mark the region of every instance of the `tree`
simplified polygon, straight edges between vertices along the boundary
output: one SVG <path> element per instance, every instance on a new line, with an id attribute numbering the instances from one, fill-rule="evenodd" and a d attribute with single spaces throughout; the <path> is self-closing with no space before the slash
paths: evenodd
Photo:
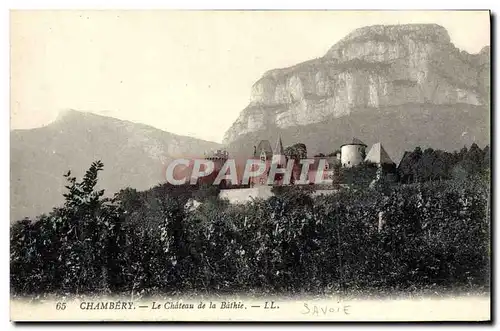
<path id="1" fill-rule="evenodd" d="M 286 148 L 284 152 L 287 158 L 297 160 L 307 158 L 307 149 L 305 144 L 301 143 L 297 143 L 293 145 Z"/>
<path id="2" fill-rule="evenodd" d="M 408 152 L 403 159 L 400 164 L 398 168 L 400 178 L 405 182 L 415 182 L 420 180 L 421 174 L 420 175 L 421 170 L 421 166 L 420 162 L 423 154 L 420 147 L 416 147 L 413 152 Z"/>
<path id="3" fill-rule="evenodd" d="M 466 146 L 464 146 L 460 151 L 458 154 L 459 160 L 463 160 L 467 154 L 468 152 L 468 150 Z"/>
<path id="4" fill-rule="evenodd" d="M 65 201 L 64 206 L 51 215 L 55 227 L 64 231 L 60 256 L 60 260 L 64 263 L 62 271 L 64 275 L 63 288 L 70 291 L 82 292 L 108 288 L 115 280 L 108 279 L 108 274 L 118 267 L 117 262 L 120 249 L 118 236 L 122 220 L 118 207 L 111 199 L 103 198 L 104 190 L 96 190 L 99 172 L 103 170 L 104 164 L 100 161 L 95 161 L 85 174 L 81 182 L 77 182 L 75 177 L 72 177 L 70 170 L 65 176 L 68 182 L 66 186 L 68 193 L 64 193 Z"/>
<path id="5" fill-rule="evenodd" d="M 419 171 L 422 181 L 437 180 L 443 179 L 447 177 L 446 168 L 446 164 L 441 151 L 438 151 L 431 148 L 427 148 L 424 152 L 419 162 Z"/>
<path id="6" fill-rule="evenodd" d="M 427 148 L 424 152 L 418 147 L 412 152 L 406 153 L 398 168 L 401 182 L 421 182 L 446 179 L 463 179 L 481 173 L 485 167 L 485 151 L 482 151 L 476 144 L 472 144 L 469 150 L 465 147 L 458 152 L 449 153 L 444 151 Z"/>
<path id="7" fill-rule="evenodd" d="M 299 179 L 302 168 L 300 164 L 300 160 L 303 159 L 307 158 L 307 149 L 305 144 L 301 143 L 297 143 L 293 145 L 286 148 L 284 152 L 286 157 L 289 159 L 294 160 L 293 174 L 291 177 L 291 184 L 294 184 L 295 180 Z"/>
<path id="8" fill-rule="evenodd" d="M 490 147 L 488 144 L 483 150 L 484 157 L 483 162 L 483 168 L 485 169 L 489 169 L 490 167 L 491 160 Z"/>
<path id="9" fill-rule="evenodd" d="M 466 170 L 469 175 L 472 175 L 480 173 L 482 171 L 484 163 L 484 155 L 483 151 L 479 148 L 477 144 L 473 143 L 470 148 L 466 155 L 464 156 L 463 163 Z"/>
<path id="10" fill-rule="evenodd" d="M 200 185 L 199 185 L 196 191 L 193 192 L 193 198 L 198 201 L 203 202 L 209 200 L 217 199 L 219 194 L 221 190 L 220 190 L 219 186 L 204 183 Z"/>

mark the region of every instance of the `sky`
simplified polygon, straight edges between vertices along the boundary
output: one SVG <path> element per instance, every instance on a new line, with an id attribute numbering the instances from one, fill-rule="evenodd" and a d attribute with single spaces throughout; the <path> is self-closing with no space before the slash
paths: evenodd
<path id="1" fill-rule="evenodd" d="M 74 109 L 150 125 L 172 133 L 221 142 L 225 132 L 248 104 L 252 85 L 268 70 L 285 67 L 323 56 L 332 45 L 356 28 L 377 24 L 437 23 L 446 28 L 455 46 L 470 53 L 476 53 L 490 43 L 489 13 L 465 11 L 394 11 L 390 12 L 378 11 L 350 12 L 346 11 L 175 11 L 75 11 L 11 11 L 10 23 L 11 59 L 11 129 L 40 127 L 53 121 L 61 110 Z"/>

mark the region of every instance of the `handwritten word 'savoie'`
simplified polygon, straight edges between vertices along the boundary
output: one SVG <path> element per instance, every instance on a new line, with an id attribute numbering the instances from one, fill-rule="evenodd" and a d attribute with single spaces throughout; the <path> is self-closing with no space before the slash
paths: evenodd
<path id="1" fill-rule="evenodd" d="M 301 313 L 305 315 L 322 316 L 332 314 L 340 314 L 349 315 L 351 306 L 349 305 L 320 305 L 304 303 L 304 307 Z"/>

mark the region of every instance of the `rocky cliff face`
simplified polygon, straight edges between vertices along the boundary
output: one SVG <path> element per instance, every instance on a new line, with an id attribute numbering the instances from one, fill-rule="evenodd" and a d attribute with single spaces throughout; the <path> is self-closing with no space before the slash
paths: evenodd
<path id="1" fill-rule="evenodd" d="M 433 24 L 419 25 L 371 26 L 357 29 L 333 46 L 323 57 L 302 63 L 292 67 L 268 71 L 262 78 L 253 85 L 251 93 L 251 101 L 225 135 L 224 143 L 229 144 L 242 135 L 275 127 L 282 129 L 295 126 L 301 126 L 350 115 L 358 109 L 379 109 L 407 104 L 426 104 L 439 105 L 468 104 L 474 106 L 486 105 L 489 101 L 490 62 L 489 47 L 485 47 L 479 54 L 469 54 L 459 50 L 451 43 L 449 35 L 443 27 Z"/>

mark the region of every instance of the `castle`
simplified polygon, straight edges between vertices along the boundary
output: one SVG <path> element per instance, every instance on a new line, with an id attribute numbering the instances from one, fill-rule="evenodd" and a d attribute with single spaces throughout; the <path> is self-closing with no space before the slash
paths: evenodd
<path id="1" fill-rule="evenodd" d="M 318 176 L 326 180 L 330 179 L 334 181 L 339 178 L 339 173 L 341 168 L 347 169 L 355 167 L 364 162 L 374 164 L 385 169 L 396 166 L 380 142 L 373 145 L 367 153 L 366 150 L 368 146 L 357 138 L 353 138 L 351 141 L 341 145 L 338 151 L 327 156 L 320 154 L 314 157 L 308 167 L 306 183 L 317 183 Z M 283 176 L 277 175 L 270 181 L 269 177 L 272 167 L 279 169 L 286 168 L 290 157 L 283 147 L 281 136 L 279 135 L 273 149 L 269 140 L 262 140 L 254 147 L 253 154 L 249 156 L 257 163 L 255 166 L 265 164 L 265 170 L 262 174 L 249 178 L 248 187 L 254 187 L 272 185 L 283 185 Z M 204 158 L 214 163 L 214 170 L 213 174 L 205 179 L 207 181 L 213 180 L 229 157 L 228 151 L 218 150 Z M 291 184 L 297 183 L 301 183 L 301 163 L 295 162 L 292 169 Z M 224 182 L 223 187 L 239 186 L 232 183 L 230 185 Z M 306 159 L 307 155 L 302 155 L 300 159 Z M 238 178 L 238 184 L 241 184 L 241 178 Z"/>

